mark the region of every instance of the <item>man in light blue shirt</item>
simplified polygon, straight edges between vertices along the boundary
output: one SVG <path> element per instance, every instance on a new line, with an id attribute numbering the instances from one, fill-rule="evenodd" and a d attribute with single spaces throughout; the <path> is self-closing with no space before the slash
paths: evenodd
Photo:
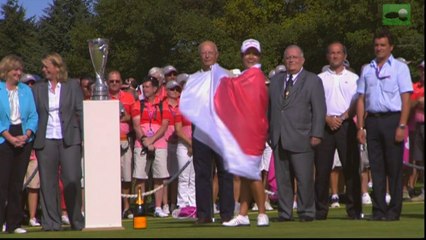
<path id="1" fill-rule="evenodd" d="M 394 47 L 392 35 L 387 29 L 382 29 L 377 32 L 374 37 L 374 49 L 376 57 L 370 64 L 364 65 L 360 78 L 357 84 L 357 92 L 359 95 L 357 102 L 357 124 L 358 130 L 357 135 L 358 141 L 362 144 L 368 143 L 368 156 L 372 173 L 373 191 L 373 199 L 372 220 L 385 220 L 392 221 L 399 220 L 402 208 L 402 175 L 403 153 L 403 140 L 405 136 L 406 126 L 410 108 L 410 95 L 413 90 L 409 69 L 407 65 L 393 57 L 392 52 Z M 388 207 L 385 200 L 387 181 L 388 178 L 391 201 Z M 367 136 L 364 130 L 364 126 L 366 130 Z"/>

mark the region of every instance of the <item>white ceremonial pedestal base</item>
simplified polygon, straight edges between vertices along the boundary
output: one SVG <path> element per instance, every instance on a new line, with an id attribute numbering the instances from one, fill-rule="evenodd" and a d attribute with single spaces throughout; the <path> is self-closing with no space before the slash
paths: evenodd
<path id="1" fill-rule="evenodd" d="M 120 158 L 120 140 L 119 105 L 118 100 L 86 100 L 83 102 L 84 120 L 84 141 L 83 145 L 84 153 L 84 178 L 85 200 L 85 226 L 84 230 L 112 230 L 123 229 L 121 215 L 121 193 Z"/>

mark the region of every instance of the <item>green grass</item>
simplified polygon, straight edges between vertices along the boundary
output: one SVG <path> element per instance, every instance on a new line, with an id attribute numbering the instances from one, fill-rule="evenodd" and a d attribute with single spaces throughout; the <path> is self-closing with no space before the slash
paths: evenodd
<path id="1" fill-rule="evenodd" d="M 96 230 L 86 231 L 72 231 L 67 228 L 63 231 L 59 232 L 44 232 L 38 227 L 26 228 L 30 231 L 26 234 L 0 234 L 0 238 L 117 238 L 424 238 L 424 202 L 417 203 L 411 202 L 404 202 L 402 215 L 400 221 L 384 222 L 361 220 L 354 221 L 346 219 L 346 215 L 343 204 L 340 208 L 330 209 L 328 220 L 308 222 L 302 223 L 297 221 L 297 214 L 295 214 L 296 221 L 292 222 L 273 222 L 277 215 L 276 210 L 268 212 L 271 222 L 270 226 L 261 228 L 256 226 L 256 212 L 250 212 L 251 227 L 224 227 L 218 222 L 210 224 L 198 226 L 189 220 L 178 220 L 171 217 L 159 219 L 159 218 L 148 217 L 148 228 L 143 230 L 134 230 L 132 227 L 133 221 L 124 219 L 123 224 L 124 230 L 110 230 L 100 231 Z M 368 218 L 371 214 L 371 206 L 363 209 Z"/>

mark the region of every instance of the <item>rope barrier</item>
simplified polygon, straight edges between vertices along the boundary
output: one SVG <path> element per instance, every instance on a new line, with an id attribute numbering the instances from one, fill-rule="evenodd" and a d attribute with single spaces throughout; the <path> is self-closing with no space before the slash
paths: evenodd
<path id="1" fill-rule="evenodd" d="M 403 164 L 409 167 L 414 168 L 420 170 L 424 170 L 424 166 L 416 165 L 412 163 L 404 162 Z"/>
<path id="2" fill-rule="evenodd" d="M 38 167 L 36 168 L 35 168 L 33 172 L 30 176 L 26 181 L 23 186 L 22 192 L 23 191 L 24 191 L 35 176 L 36 175 L 38 171 Z"/>
<path id="3" fill-rule="evenodd" d="M 192 156 L 185 164 L 182 168 L 171 177 L 164 182 L 163 184 L 152 190 L 142 193 L 142 197 L 151 195 L 169 184 L 175 180 L 189 165 L 192 161 Z M 137 194 L 121 194 L 121 197 L 124 198 L 128 198 L 133 199 L 137 198 Z"/>

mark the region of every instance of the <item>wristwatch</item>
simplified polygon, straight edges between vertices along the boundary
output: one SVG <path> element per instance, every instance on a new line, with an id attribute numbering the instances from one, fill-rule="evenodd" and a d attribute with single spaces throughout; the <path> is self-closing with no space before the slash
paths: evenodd
<path id="1" fill-rule="evenodd" d="M 405 129 L 406 127 L 406 125 L 404 124 L 399 124 L 398 128 Z"/>

